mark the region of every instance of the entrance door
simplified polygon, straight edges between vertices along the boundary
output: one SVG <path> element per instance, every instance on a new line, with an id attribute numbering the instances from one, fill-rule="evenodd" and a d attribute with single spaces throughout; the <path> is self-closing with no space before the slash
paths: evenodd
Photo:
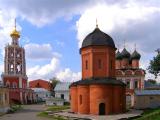
<path id="1" fill-rule="evenodd" d="M 105 103 L 100 103 L 99 106 L 99 115 L 105 115 Z"/>

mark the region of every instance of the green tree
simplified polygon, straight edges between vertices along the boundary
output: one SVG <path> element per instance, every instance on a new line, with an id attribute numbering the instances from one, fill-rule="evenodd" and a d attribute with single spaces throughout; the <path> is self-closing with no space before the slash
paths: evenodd
<path id="1" fill-rule="evenodd" d="M 55 88 L 56 84 L 60 82 L 60 80 L 55 77 L 54 77 L 50 79 L 52 86 L 53 90 Z"/>
<path id="2" fill-rule="evenodd" d="M 148 79 L 148 82 L 152 84 L 157 84 L 157 81 L 152 79 Z"/>
<path id="3" fill-rule="evenodd" d="M 150 60 L 150 64 L 148 68 L 149 72 L 150 73 L 154 75 L 156 79 L 160 74 L 160 53 L 158 52 L 157 56 L 154 57 L 153 60 Z"/>

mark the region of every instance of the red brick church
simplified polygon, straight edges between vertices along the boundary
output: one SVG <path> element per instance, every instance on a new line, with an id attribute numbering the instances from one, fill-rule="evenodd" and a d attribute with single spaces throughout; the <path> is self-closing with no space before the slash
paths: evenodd
<path id="1" fill-rule="evenodd" d="M 9 95 L 10 103 L 18 103 L 25 104 L 29 103 L 34 102 L 34 95 L 32 90 L 27 87 L 27 81 L 28 79 L 26 73 L 26 68 L 25 55 L 25 51 L 23 47 L 20 47 L 19 42 L 20 34 L 16 29 L 16 24 L 15 22 L 15 27 L 13 31 L 12 31 L 10 35 L 12 39 L 12 43 L 7 45 L 5 48 L 4 68 L 4 73 L 2 74 L 2 78 L 4 86 L 8 87 L 9 89 Z"/>
<path id="2" fill-rule="evenodd" d="M 125 84 L 126 82 L 126 99 L 127 107 L 134 107 L 134 91 L 137 90 L 143 90 L 144 88 L 144 82 L 145 74 L 145 70 L 139 67 L 139 63 L 141 56 L 139 52 L 135 49 L 133 52 L 133 53 L 128 52 L 126 48 L 124 46 L 124 48 L 120 53 L 119 49 L 116 54 L 116 78 L 123 81 Z"/>
<path id="3" fill-rule="evenodd" d="M 115 54 L 116 48 L 113 39 L 108 35 L 100 30 L 97 25 L 94 31 L 87 35 L 85 39 L 83 41 L 81 49 L 80 47 L 80 51 L 82 62 L 82 80 L 75 82 L 73 82 L 70 86 L 71 111 L 75 113 L 86 114 L 102 115 L 113 114 L 122 113 L 126 111 L 126 98 L 125 94 L 126 86 L 122 81 L 116 79 L 115 72 Z"/>

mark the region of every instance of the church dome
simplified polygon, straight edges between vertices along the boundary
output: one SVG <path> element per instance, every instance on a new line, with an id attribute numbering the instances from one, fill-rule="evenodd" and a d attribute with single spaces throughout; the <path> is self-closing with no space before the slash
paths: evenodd
<path id="1" fill-rule="evenodd" d="M 132 53 L 131 58 L 132 59 L 138 59 L 139 60 L 141 56 L 136 50 Z"/>
<path id="2" fill-rule="evenodd" d="M 11 32 L 10 36 L 13 37 L 14 36 L 19 38 L 20 37 L 20 33 L 15 29 Z"/>
<path id="3" fill-rule="evenodd" d="M 130 58 L 130 54 L 126 49 L 125 47 L 121 53 L 122 58 Z"/>
<path id="4" fill-rule="evenodd" d="M 116 54 L 116 58 L 117 60 L 121 60 L 122 58 L 122 56 L 120 52 L 119 53 L 119 49 L 118 52 Z"/>
<path id="5" fill-rule="evenodd" d="M 97 27 L 96 27 L 94 31 L 87 35 L 85 39 L 84 39 L 82 43 L 82 47 L 81 48 L 87 47 L 90 46 L 109 46 L 115 48 L 115 45 L 113 40 L 110 36 L 103 32 Z"/>

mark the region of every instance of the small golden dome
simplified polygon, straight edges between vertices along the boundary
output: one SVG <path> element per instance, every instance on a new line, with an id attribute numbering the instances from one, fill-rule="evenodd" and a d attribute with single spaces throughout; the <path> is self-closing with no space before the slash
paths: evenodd
<path id="1" fill-rule="evenodd" d="M 17 31 L 16 28 L 11 32 L 10 36 L 13 37 L 14 36 L 19 38 L 20 36 L 20 32 Z"/>
<path id="2" fill-rule="evenodd" d="M 16 18 L 15 20 L 15 25 L 14 29 L 10 34 L 11 37 L 15 37 L 19 38 L 20 36 L 20 31 L 19 33 L 16 29 Z"/>

